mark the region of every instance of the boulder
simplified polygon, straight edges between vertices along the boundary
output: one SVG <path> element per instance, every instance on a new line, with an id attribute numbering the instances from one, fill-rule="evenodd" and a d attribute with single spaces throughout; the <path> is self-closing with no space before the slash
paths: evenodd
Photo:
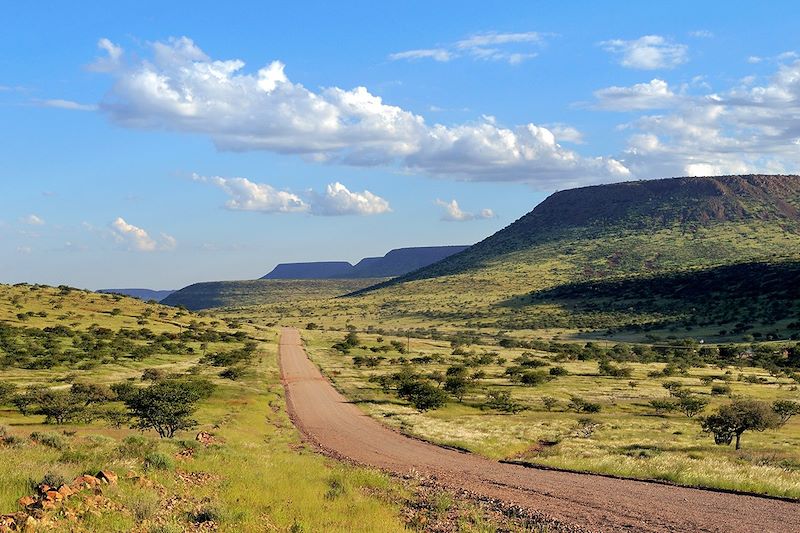
<path id="1" fill-rule="evenodd" d="M 18 500 L 18 504 L 22 507 L 25 508 L 30 506 L 36 503 L 36 499 L 34 497 L 30 496 L 24 496 Z"/>
<path id="2" fill-rule="evenodd" d="M 97 473 L 95 477 L 101 481 L 105 483 L 113 485 L 117 483 L 118 479 L 117 474 L 112 471 L 108 470 L 102 470 Z"/>

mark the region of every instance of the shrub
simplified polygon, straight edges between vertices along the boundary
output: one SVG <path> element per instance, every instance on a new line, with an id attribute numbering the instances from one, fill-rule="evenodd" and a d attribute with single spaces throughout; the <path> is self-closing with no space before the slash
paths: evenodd
<path id="1" fill-rule="evenodd" d="M 67 442 L 62 436 L 55 433 L 34 431 L 30 434 L 30 438 L 33 442 L 59 450 L 67 449 Z"/>
<path id="2" fill-rule="evenodd" d="M 660 415 L 666 412 L 674 411 L 677 407 L 676 402 L 670 400 L 664 399 L 654 399 L 649 402 L 650 407 L 654 409 L 655 413 Z"/>
<path id="3" fill-rule="evenodd" d="M 558 399 L 548 396 L 541 397 L 541 401 L 544 407 L 549 413 L 552 409 L 558 405 Z"/>
<path id="4" fill-rule="evenodd" d="M 144 458 L 144 465 L 146 469 L 155 470 L 165 470 L 173 468 L 173 461 L 168 455 L 158 452 L 153 451 L 146 454 Z"/>
<path id="5" fill-rule="evenodd" d="M 549 380 L 549 374 L 544 371 L 528 371 L 522 373 L 519 377 L 519 382 L 525 385 L 532 386 L 536 386 L 546 382 Z"/>
<path id="6" fill-rule="evenodd" d="M 549 374 L 552 376 L 565 376 L 569 374 L 568 370 L 562 366 L 555 366 L 549 369 Z"/>
<path id="7" fill-rule="evenodd" d="M 573 410 L 577 412 L 590 413 L 597 413 L 601 411 L 601 405 L 598 403 L 594 403 L 577 396 L 572 396 L 568 404 L 568 408 Z"/>
<path id="8" fill-rule="evenodd" d="M 716 384 L 711 387 L 711 395 L 727 395 L 731 393 L 731 387 L 727 385 L 721 384 Z"/>
<path id="9" fill-rule="evenodd" d="M 687 394 L 682 396 L 678 399 L 676 407 L 689 418 L 693 417 L 697 414 L 704 410 L 709 403 L 708 399 L 697 396 Z"/>
<path id="10" fill-rule="evenodd" d="M 227 368 L 221 372 L 220 372 L 219 376 L 223 378 L 235 381 L 242 378 L 246 372 L 246 368 L 239 366 L 233 366 Z"/>
<path id="11" fill-rule="evenodd" d="M 527 409 L 525 406 L 513 400 L 509 391 L 490 391 L 484 404 L 485 408 L 511 413 L 517 413 Z"/>

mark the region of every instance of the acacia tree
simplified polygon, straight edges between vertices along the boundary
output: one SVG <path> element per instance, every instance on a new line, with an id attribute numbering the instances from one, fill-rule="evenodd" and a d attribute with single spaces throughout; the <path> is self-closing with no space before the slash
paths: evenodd
<path id="1" fill-rule="evenodd" d="M 721 406 L 716 413 L 700 419 L 703 431 L 714 435 L 715 443 L 719 445 L 730 445 L 735 438 L 735 449 L 740 449 L 740 440 L 743 433 L 749 430 L 762 431 L 778 427 L 780 423 L 780 419 L 770 405 L 764 402 L 747 399 L 736 399 L 731 403 Z"/>
<path id="2" fill-rule="evenodd" d="M 202 383 L 198 380 L 163 380 L 155 383 L 145 388 L 139 389 L 124 399 L 125 403 L 135 419 L 133 427 L 143 430 L 151 429 L 156 431 L 161 438 L 172 438 L 177 430 L 192 428 L 198 423 L 190 417 L 196 409 L 196 403 L 210 394 L 213 386 L 208 382 Z"/>
<path id="3" fill-rule="evenodd" d="M 779 425 L 782 426 L 786 424 L 793 416 L 800 415 L 800 402 L 788 400 L 778 400 L 772 403 L 772 408 L 780 420 Z"/>

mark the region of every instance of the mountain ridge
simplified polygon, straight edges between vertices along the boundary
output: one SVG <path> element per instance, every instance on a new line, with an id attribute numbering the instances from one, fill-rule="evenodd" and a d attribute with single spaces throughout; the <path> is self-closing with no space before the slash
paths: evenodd
<path id="1" fill-rule="evenodd" d="M 354 265 L 344 261 L 330 261 L 287 263 L 278 264 L 274 269 L 259 279 L 352 279 L 393 277 L 402 275 L 424 267 L 467 249 L 465 245 L 445 245 L 437 246 L 403 247 L 391 250 L 381 257 L 367 257 L 362 259 Z"/>

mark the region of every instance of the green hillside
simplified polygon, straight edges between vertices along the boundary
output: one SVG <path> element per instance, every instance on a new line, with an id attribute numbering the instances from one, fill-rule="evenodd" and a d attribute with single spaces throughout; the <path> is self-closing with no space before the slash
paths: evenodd
<path id="1" fill-rule="evenodd" d="M 182 306 L 191 310 L 197 310 L 221 307 L 232 307 L 331 298 L 355 291 L 382 281 L 381 277 L 363 279 L 270 279 L 206 282 L 193 284 L 173 293 L 163 300 L 163 304 L 173 306 Z"/>
<path id="2" fill-rule="evenodd" d="M 710 178 L 680 178 L 604 185 L 557 192 L 516 222 L 465 251 L 419 271 L 364 290 L 350 298 L 329 302 L 317 311 L 315 322 L 320 316 L 351 320 L 356 316 L 362 323 L 447 329 L 556 330 L 570 334 L 621 332 L 627 325 L 661 322 L 661 334 L 680 334 L 670 329 L 683 328 L 687 313 L 666 316 L 649 307 L 624 316 L 620 313 L 598 314 L 595 321 L 564 319 L 577 304 L 574 299 L 568 304 L 547 293 L 527 303 L 523 297 L 567 284 L 660 277 L 745 263 L 775 264 L 800 260 L 800 176 L 727 176 Z M 760 332 L 763 324 L 752 324 L 757 329 L 751 333 L 736 327 L 741 318 L 732 316 L 730 322 L 723 317 L 714 323 L 713 332 L 736 330 L 742 336 Z M 793 331 L 781 325 L 779 337 L 790 337 Z M 282 308 L 282 316 L 292 311 Z"/>

